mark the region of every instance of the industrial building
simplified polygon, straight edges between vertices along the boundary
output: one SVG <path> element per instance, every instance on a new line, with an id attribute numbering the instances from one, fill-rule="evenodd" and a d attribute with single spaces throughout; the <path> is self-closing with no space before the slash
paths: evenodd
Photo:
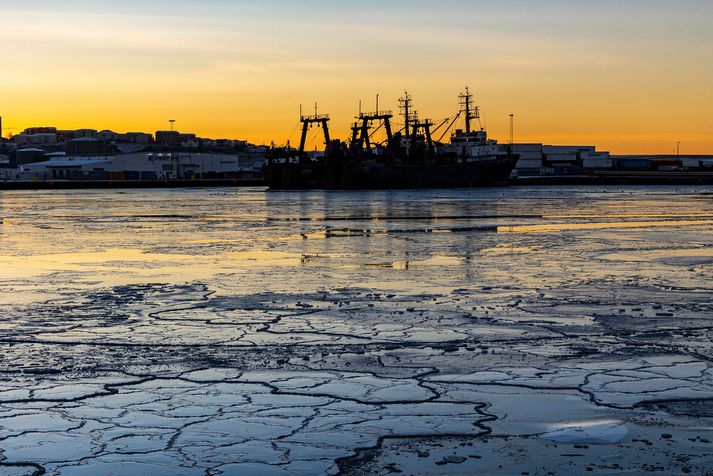
<path id="1" fill-rule="evenodd" d="M 65 142 L 65 153 L 69 156 L 77 156 L 82 157 L 100 155 L 106 155 L 111 153 L 110 141 L 101 140 L 93 138 L 82 137 L 75 139 L 69 140 Z"/>
<path id="2" fill-rule="evenodd" d="M 201 153 L 141 153 L 121 154 L 109 156 L 84 156 L 54 155 L 45 160 L 21 165 L 18 171 L 18 179 L 35 181 L 58 180 L 157 180 L 186 179 L 227 179 L 240 171 L 240 162 L 238 156 L 227 154 Z"/>
<path id="3" fill-rule="evenodd" d="M 57 132 L 50 132 L 30 133 L 24 132 L 14 136 L 13 139 L 14 143 L 19 147 L 34 145 L 46 145 L 59 143 Z"/>
<path id="4" fill-rule="evenodd" d="M 674 180 L 696 182 L 706 181 L 713 172 L 713 156 L 699 155 L 613 155 L 605 151 L 597 151 L 594 146 L 560 146 L 536 144 L 513 144 L 513 151 L 521 156 L 511 177 L 518 183 L 557 183 L 591 183 L 596 180 L 608 180 L 618 183 L 628 180 L 637 183 L 663 183 Z"/>
<path id="5" fill-rule="evenodd" d="M 180 133 L 177 131 L 157 131 L 155 135 L 155 142 L 161 145 L 178 146 L 180 143 Z"/>
<path id="6" fill-rule="evenodd" d="M 53 127 L 32 127 L 25 130 L 11 138 L 0 142 L 0 181 L 12 182 L 105 181 L 141 181 L 232 180 L 259 175 L 265 156 L 265 148 L 253 146 L 244 141 L 202 139 L 194 134 L 173 131 L 160 131 L 156 133 L 156 142 L 152 134 L 137 132 L 118 133 L 110 130 L 83 129 L 69 130 L 59 130 Z M 0 118 L 0 136 L 2 133 L 2 118 Z"/>
<path id="7" fill-rule="evenodd" d="M 573 146 L 545 145 L 537 143 L 513 144 L 513 152 L 521 156 L 516 165 L 515 172 L 518 176 L 531 176 L 571 174 L 585 169 L 591 170 L 612 168 L 613 163 L 609 152 L 601 151 L 596 151 L 595 146 Z"/>
<path id="8" fill-rule="evenodd" d="M 139 132 L 128 132 L 123 134 L 118 134 L 117 138 L 117 142 L 134 144 L 147 145 L 151 144 L 153 141 L 153 137 L 151 134 Z"/>

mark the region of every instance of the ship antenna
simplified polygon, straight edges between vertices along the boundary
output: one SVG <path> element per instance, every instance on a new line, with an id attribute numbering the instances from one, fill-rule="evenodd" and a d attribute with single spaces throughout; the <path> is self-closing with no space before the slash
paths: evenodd
<path id="1" fill-rule="evenodd" d="M 470 122 L 471 118 L 470 113 L 470 101 L 472 97 L 469 92 L 469 89 L 466 85 L 465 92 L 466 90 L 465 96 L 466 120 L 466 132 L 470 134 Z"/>
<path id="2" fill-rule="evenodd" d="M 510 145 L 512 146 L 514 143 L 514 114 L 511 114 L 509 115 L 510 119 Z"/>
<path id="3" fill-rule="evenodd" d="M 399 105 L 405 120 L 405 135 L 408 137 L 410 134 L 410 120 L 411 110 L 410 112 L 411 104 L 411 98 L 408 92 L 406 90 L 403 97 L 399 99 Z"/>
<path id="4" fill-rule="evenodd" d="M 461 111 L 465 113 L 465 123 L 466 133 L 471 133 L 471 119 L 480 119 L 477 106 L 475 109 L 475 114 L 471 113 L 473 104 L 473 95 L 469 91 L 469 89 L 466 85 L 465 89 L 465 93 L 461 93 L 459 96 L 460 101 Z"/>

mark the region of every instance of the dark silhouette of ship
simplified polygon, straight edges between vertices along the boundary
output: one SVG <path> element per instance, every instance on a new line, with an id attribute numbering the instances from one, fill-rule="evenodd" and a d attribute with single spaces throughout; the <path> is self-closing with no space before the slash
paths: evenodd
<path id="1" fill-rule="evenodd" d="M 472 122 L 480 119 L 479 109 L 474 103 L 473 96 L 467 89 L 459 96 L 461 109 L 453 118 L 448 118 L 434 128 L 434 123 L 430 119 L 421 120 L 413 109 L 410 95 L 406 93 L 399 101 L 404 127 L 396 132 L 392 130 L 392 112 L 378 109 L 378 95 L 376 113 L 360 113 L 352 127 L 351 141 L 331 140 L 329 132 L 330 115 L 318 115 L 316 105 L 314 115 L 301 115 L 302 131 L 299 149 L 273 147 L 269 152 L 265 172 L 266 183 L 272 189 L 397 189 L 465 187 L 506 185 L 519 156 L 512 153 L 511 146 L 499 144 L 488 137 L 485 129 L 472 130 Z M 323 155 L 307 153 L 304 149 L 308 131 L 312 126 L 321 127 L 326 147 Z M 461 116 L 465 119 L 465 130 L 457 129 L 446 144 L 441 141 Z M 387 138 L 381 142 L 372 142 L 375 132 L 382 130 Z M 445 130 L 437 140 L 432 137 L 445 126 Z"/>

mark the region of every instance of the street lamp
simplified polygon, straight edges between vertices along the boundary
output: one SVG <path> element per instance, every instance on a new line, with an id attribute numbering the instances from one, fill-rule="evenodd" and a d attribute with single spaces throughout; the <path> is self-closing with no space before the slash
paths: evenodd
<path id="1" fill-rule="evenodd" d="M 513 145 L 514 143 L 514 114 L 511 114 L 509 115 L 510 119 L 510 145 Z"/>

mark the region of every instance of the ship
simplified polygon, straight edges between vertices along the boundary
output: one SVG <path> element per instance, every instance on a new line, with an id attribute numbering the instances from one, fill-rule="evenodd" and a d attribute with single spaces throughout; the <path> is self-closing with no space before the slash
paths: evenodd
<path id="1" fill-rule="evenodd" d="M 456 188 L 506 185 L 520 155 L 512 153 L 512 145 L 503 145 L 489 138 L 483 127 L 473 128 L 474 121 L 480 122 L 480 109 L 475 104 L 473 95 L 467 89 L 459 95 L 459 110 L 455 116 L 447 118 L 436 127 L 431 119 L 421 119 L 413 109 L 413 100 L 407 91 L 399 100 L 400 113 L 403 118 L 403 128 L 393 131 L 393 112 L 379 110 L 378 95 L 376 111 L 367 113 L 359 112 L 351 128 L 352 132 L 350 141 L 332 140 L 329 131 L 330 115 L 318 113 L 316 104 L 314 115 L 299 114 L 302 130 L 299 149 L 272 147 L 269 151 L 265 168 L 265 183 L 272 189 L 329 189 L 334 190 Z M 308 131 L 315 126 L 321 128 L 324 137 L 325 149 L 323 154 L 307 153 L 305 147 Z M 464 129 L 455 129 L 447 142 L 441 142 L 461 117 L 464 123 Z M 386 138 L 379 143 L 373 140 L 376 131 L 382 131 Z M 433 137 L 445 127 L 438 140 Z"/>

